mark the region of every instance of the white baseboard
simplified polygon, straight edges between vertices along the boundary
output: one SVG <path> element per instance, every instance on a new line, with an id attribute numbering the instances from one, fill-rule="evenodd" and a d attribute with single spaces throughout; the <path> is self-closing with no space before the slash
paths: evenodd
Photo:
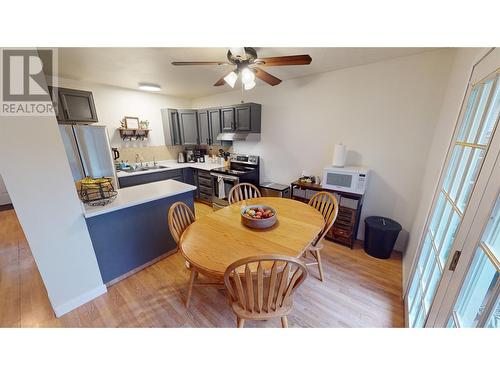
<path id="1" fill-rule="evenodd" d="M 54 311 L 57 318 L 58 318 L 65 314 L 82 305 L 103 294 L 107 292 L 107 287 L 103 284 L 79 296 L 74 298 L 67 302 L 61 305 L 57 306 L 53 306 Z"/>

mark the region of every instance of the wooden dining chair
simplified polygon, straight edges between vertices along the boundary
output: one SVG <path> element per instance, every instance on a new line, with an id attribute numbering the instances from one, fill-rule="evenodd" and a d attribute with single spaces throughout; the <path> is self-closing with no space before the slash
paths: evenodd
<path id="1" fill-rule="evenodd" d="M 168 212 L 168 225 L 173 238 L 178 246 L 180 242 L 182 235 L 189 225 L 195 221 L 195 216 L 189 206 L 182 202 L 175 202 L 170 208 Z M 190 269 L 190 277 L 186 301 L 186 307 L 189 307 L 190 300 L 194 283 L 197 277 L 197 272 L 194 268 L 190 267 L 189 262 L 186 262 L 186 266 Z"/>
<path id="2" fill-rule="evenodd" d="M 248 199 L 261 197 L 261 193 L 256 186 L 250 183 L 241 183 L 236 185 L 230 190 L 228 198 L 229 204 L 232 204 L 244 200 Z"/>
<path id="3" fill-rule="evenodd" d="M 275 317 L 280 317 L 282 328 L 288 327 L 287 315 L 292 311 L 293 304 L 292 295 L 303 282 L 308 274 L 305 264 L 296 258 L 278 255 L 259 255 L 245 258 L 237 261 L 228 266 L 224 275 L 224 282 L 229 293 L 231 306 L 237 317 L 237 327 L 242 328 L 246 320 L 265 320 Z"/>
<path id="4" fill-rule="evenodd" d="M 338 212 L 338 202 L 334 195 L 330 193 L 322 191 L 317 193 L 309 200 L 308 204 L 318 210 L 324 218 L 325 224 L 319 235 L 315 239 L 308 247 L 304 254 L 307 259 L 307 252 L 309 251 L 315 259 L 313 262 L 306 261 L 306 266 L 316 265 L 318 266 L 319 274 L 319 278 L 322 282 L 324 280 L 323 265 L 322 267 L 321 252 L 323 245 L 320 243 L 326 234 L 332 227 L 336 219 Z"/>

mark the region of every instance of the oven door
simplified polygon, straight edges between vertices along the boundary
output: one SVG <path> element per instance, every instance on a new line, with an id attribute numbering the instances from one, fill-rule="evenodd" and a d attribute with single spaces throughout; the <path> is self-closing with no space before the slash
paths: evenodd
<path id="1" fill-rule="evenodd" d="M 213 208 L 222 208 L 229 205 L 228 200 L 229 192 L 233 187 L 239 183 L 239 178 L 235 176 L 228 175 L 216 173 L 211 173 L 212 179 L 213 192 L 212 196 Z"/>

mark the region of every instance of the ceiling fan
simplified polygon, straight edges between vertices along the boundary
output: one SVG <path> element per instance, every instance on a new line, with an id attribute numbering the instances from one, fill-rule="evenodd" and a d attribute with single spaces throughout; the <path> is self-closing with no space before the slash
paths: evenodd
<path id="1" fill-rule="evenodd" d="M 264 71 L 261 67 L 296 65 L 306 65 L 310 64 L 312 60 L 309 55 L 296 55 L 273 57 L 258 58 L 256 49 L 248 47 L 240 47 L 238 48 L 230 48 L 227 53 L 227 61 L 219 61 L 209 62 L 205 61 L 193 62 L 172 62 L 172 65 L 180 66 L 215 65 L 219 66 L 236 65 L 235 69 L 217 81 L 213 86 L 221 86 L 228 83 L 233 89 L 240 73 L 244 89 L 249 90 L 255 87 L 255 77 L 273 86 L 278 85 L 282 80 Z"/>

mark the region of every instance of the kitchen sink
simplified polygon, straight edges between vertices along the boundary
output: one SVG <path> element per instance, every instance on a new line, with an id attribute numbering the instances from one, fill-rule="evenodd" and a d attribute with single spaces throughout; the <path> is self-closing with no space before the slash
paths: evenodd
<path id="1" fill-rule="evenodd" d="M 140 171 L 158 170 L 163 169 L 168 169 L 169 167 L 161 165 L 156 165 L 158 166 L 153 166 L 143 167 L 135 169 L 131 169 L 123 170 L 121 170 L 128 173 L 132 173 Z"/>

